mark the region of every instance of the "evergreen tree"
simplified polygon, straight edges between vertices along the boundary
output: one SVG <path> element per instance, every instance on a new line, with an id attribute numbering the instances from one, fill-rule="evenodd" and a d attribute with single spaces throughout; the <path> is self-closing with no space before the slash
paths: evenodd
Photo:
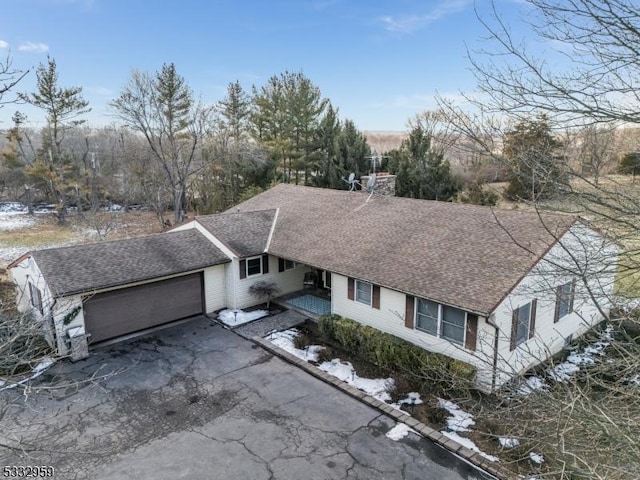
<path id="1" fill-rule="evenodd" d="M 399 152 L 392 152 L 390 164 L 395 170 L 391 171 L 397 175 L 396 186 L 396 195 L 407 197 L 434 200 L 448 201 L 452 200 L 461 188 L 461 184 L 452 174 L 449 161 L 444 158 L 444 150 L 435 147 L 433 135 L 420 124 L 416 124 L 409 133 L 408 138 L 403 141 Z"/>
<path id="2" fill-rule="evenodd" d="M 265 145 L 273 159 L 279 164 L 287 183 L 294 179 L 297 185 L 300 181 L 300 174 L 303 174 L 305 184 L 309 183 L 313 157 L 316 149 L 315 140 L 320 121 L 329 103 L 328 99 L 322 97 L 320 89 L 301 73 L 284 72 L 278 76 L 273 76 L 260 89 L 253 87 L 253 106 L 251 122 L 255 137 Z"/>
<path id="3" fill-rule="evenodd" d="M 551 126 L 546 116 L 542 115 L 535 119 L 521 121 L 505 134 L 503 154 L 507 162 L 509 183 L 504 194 L 509 198 L 515 200 L 529 200 L 533 201 L 548 198 L 558 192 L 565 181 L 564 157 L 560 153 L 561 143 L 552 135 Z"/>
<path id="4" fill-rule="evenodd" d="M 37 83 L 35 92 L 29 93 L 23 93 L 19 95 L 22 100 L 44 111 L 46 115 L 47 126 L 44 131 L 43 146 L 40 152 L 39 159 L 29 172 L 32 176 L 41 177 L 49 184 L 51 189 L 56 195 L 58 203 L 58 218 L 60 223 L 64 223 L 66 216 L 68 201 L 72 193 L 78 172 L 72 164 L 69 156 L 64 154 L 63 143 L 68 132 L 86 122 L 80 116 L 89 112 L 88 103 L 82 96 L 82 87 L 73 87 L 63 88 L 58 86 L 58 74 L 55 60 L 47 56 L 47 65 L 39 64 L 36 73 Z"/>

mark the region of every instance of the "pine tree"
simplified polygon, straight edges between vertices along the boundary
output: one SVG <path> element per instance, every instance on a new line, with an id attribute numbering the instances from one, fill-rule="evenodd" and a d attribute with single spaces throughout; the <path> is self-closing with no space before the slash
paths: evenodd
<path id="1" fill-rule="evenodd" d="M 39 64 L 36 73 L 37 80 L 36 91 L 31 93 L 23 93 L 19 95 L 22 100 L 44 111 L 46 115 L 47 126 L 44 132 L 43 145 L 37 163 L 31 171 L 31 175 L 40 176 L 48 183 L 57 196 L 58 206 L 58 219 L 61 224 L 65 222 L 68 203 L 75 181 L 74 177 L 76 172 L 63 148 L 63 143 L 69 130 L 77 127 L 85 122 L 80 116 L 89 112 L 88 102 L 82 97 L 82 87 L 73 87 L 63 88 L 58 86 L 58 74 L 55 60 L 47 56 L 47 65 Z"/>

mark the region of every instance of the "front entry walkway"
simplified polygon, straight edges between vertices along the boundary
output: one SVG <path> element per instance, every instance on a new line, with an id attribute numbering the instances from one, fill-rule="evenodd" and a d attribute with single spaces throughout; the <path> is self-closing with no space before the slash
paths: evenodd
<path id="1" fill-rule="evenodd" d="M 237 333 L 246 338 L 251 338 L 254 336 L 264 337 L 269 333 L 273 331 L 279 331 L 288 329 L 304 323 L 309 317 L 297 311 L 291 310 L 286 310 L 284 312 L 257 320 L 247 324 L 242 325 L 233 329 Z"/>

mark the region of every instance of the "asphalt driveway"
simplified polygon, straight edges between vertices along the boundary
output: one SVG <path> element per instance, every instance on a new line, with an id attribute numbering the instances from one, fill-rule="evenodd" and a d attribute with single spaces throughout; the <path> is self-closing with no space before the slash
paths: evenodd
<path id="1" fill-rule="evenodd" d="M 477 470 L 428 441 L 412 435 L 396 443 L 385 436 L 395 422 L 236 335 L 202 318 L 94 351 L 89 359 L 75 363 L 62 362 L 46 373 L 44 379 L 69 385 L 61 389 L 35 388 L 28 392 L 0 392 L 13 404 L 0 420 L 0 465 L 54 465 L 57 479 L 245 479 L 468 479 L 485 479 Z"/>

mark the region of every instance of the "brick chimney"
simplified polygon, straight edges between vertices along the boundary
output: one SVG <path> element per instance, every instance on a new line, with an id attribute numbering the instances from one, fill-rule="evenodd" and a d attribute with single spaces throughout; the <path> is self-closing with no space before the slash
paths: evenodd
<path id="1" fill-rule="evenodd" d="M 390 196 L 395 196 L 396 175 L 392 175 L 386 172 L 377 172 L 376 175 L 376 181 L 374 191 L 378 194 Z M 362 191 L 366 193 L 367 191 L 366 187 L 369 179 L 371 175 L 363 175 L 360 179 L 362 187 Z"/>

